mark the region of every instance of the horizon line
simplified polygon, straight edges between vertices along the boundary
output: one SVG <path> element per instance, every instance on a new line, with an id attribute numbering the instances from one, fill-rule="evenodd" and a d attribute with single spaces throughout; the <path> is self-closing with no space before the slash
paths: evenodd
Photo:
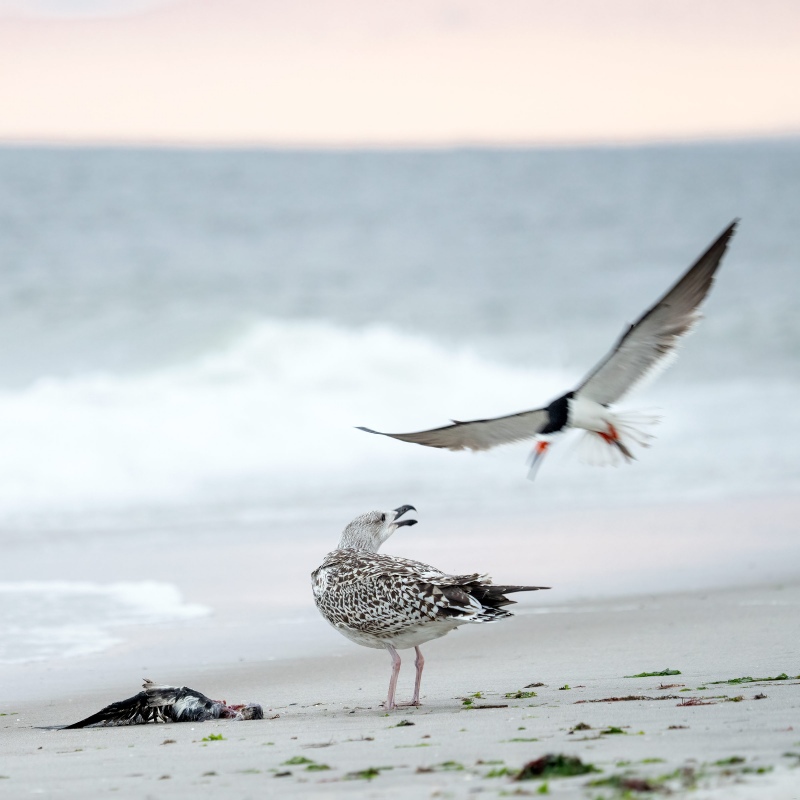
<path id="1" fill-rule="evenodd" d="M 425 141 L 357 141 L 339 142 L 321 139 L 317 141 L 306 141 L 255 139 L 229 140 L 203 140 L 172 138 L 53 137 L 0 137 L 0 148 L 61 149 L 108 149 L 173 150 L 266 150 L 290 152 L 351 152 L 376 151 L 409 152 L 475 150 L 534 150 L 627 149 L 672 146 L 727 145 L 774 142 L 790 142 L 800 139 L 800 129 L 782 131 L 724 134 L 710 134 L 640 137 L 599 137 L 583 139 L 538 140 L 526 139 L 501 141 L 466 137 L 460 139 Z"/>

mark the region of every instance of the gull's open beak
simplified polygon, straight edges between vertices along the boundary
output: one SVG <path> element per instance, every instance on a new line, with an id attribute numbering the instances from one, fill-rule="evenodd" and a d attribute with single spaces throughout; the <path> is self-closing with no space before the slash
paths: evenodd
<path id="1" fill-rule="evenodd" d="M 411 505 L 403 505 L 394 510 L 395 512 L 395 517 L 393 523 L 396 527 L 407 526 L 411 526 L 417 524 L 417 520 L 413 519 L 398 521 L 401 516 L 409 511 L 416 511 L 415 507 Z"/>

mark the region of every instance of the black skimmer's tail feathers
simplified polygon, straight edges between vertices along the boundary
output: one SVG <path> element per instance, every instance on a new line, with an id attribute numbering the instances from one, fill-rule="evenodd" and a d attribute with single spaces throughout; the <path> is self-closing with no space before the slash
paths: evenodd
<path id="1" fill-rule="evenodd" d="M 222 701 L 214 701 L 197 691 L 186 687 L 160 686 L 145 678 L 143 691 L 130 698 L 112 703 L 91 716 L 62 728 L 66 730 L 82 728 L 95 725 L 114 726 L 166 722 L 195 722 L 221 718 L 244 719 L 263 719 L 263 710 L 259 704 L 251 704 L 231 706 Z"/>
<path id="2" fill-rule="evenodd" d="M 647 427 L 655 425 L 661 420 L 659 415 L 642 411 L 607 412 L 611 425 L 608 431 L 583 431 L 581 436 L 577 439 L 575 449 L 580 461 L 593 466 L 616 466 L 636 460 L 633 450 L 634 445 L 649 449 L 655 436 L 644 429 Z"/>
<path id="3" fill-rule="evenodd" d="M 529 477 L 533 478 L 549 446 L 551 436 L 570 428 L 584 429 L 587 433 L 581 444 L 584 460 L 596 464 L 617 464 L 636 460 L 630 445 L 635 444 L 647 447 L 653 436 L 644 429 L 658 421 L 657 417 L 640 412 L 614 412 L 609 407 L 646 379 L 664 369 L 676 355 L 677 347 L 701 317 L 699 308 L 711 289 L 717 271 L 738 223 L 738 219 L 732 222 L 672 287 L 633 324 L 628 327 L 612 349 L 590 372 L 576 389 L 556 399 L 546 407 L 504 416 L 463 422 L 455 420 L 452 425 L 411 433 L 383 433 L 367 428 L 358 429 L 413 443 L 452 450 L 486 450 L 500 445 L 531 439 L 538 439 L 529 461 Z"/>

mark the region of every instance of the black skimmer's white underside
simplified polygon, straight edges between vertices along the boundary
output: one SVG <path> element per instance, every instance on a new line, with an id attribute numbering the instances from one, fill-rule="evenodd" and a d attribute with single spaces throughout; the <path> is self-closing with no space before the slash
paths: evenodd
<path id="1" fill-rule="evenodd" d="M 538 439 L 532 455 L 531 474 L 548 447 L 552 436 L 570 428 L 582 429 L 587 432 L 581 444 L 584 460 L 597 464 L 614 464 L 634 460 L 631 443 L 647 447 L 652 436 L 642 428 L 657 422 L 659 417 L 639 412 L 618 412 L 609 408 L 644 380 L 667 366 L 675 356 L 677 346 L 701 318 L 698 308 L 709 293 L 717 270 L 739 220 L 734 220 L 673 286 L 634 323 L 628 326 L 608 354 L 595 366 L 578 386 L 541 408 L 498 417 L 453 423 L 442 427 L 410 433 L 384 433 L 360 426 L 360 430 L 422 445 L 456 451 L 466 449 L 480 451 L 515 442 L 532 439 Z"/>

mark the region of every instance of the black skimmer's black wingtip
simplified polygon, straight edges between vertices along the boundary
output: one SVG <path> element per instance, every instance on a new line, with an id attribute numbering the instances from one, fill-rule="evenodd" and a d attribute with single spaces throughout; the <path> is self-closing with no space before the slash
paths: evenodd
<path id="1" fill-rule="evenodd" d="M 710 253 L 720 246 L 723 248 L 723 253 L 727 248 L 728 244 L 736 232 L 741 221 L 741 218 L 736 217 L 720 234 L 714 242 L 709 247 L 706 253 Z"/>

